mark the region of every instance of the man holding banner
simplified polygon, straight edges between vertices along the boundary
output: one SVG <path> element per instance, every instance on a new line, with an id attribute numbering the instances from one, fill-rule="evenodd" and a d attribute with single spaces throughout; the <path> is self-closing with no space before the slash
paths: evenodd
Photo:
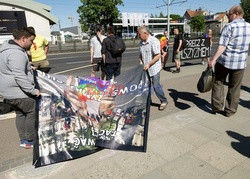
<path id="1" fill-rule="evenodd" d="M 23 148 L 29 149 L 33 148 L 33 142 L 35 138 L 37 132 L 35 127 L 35 123 L 37 118 L 36 113 L 36 101 L 35 97 L 40 96 L 40 91 L 35 88 L 35 84 L 34 79 L 33 72 L 29 62 L 26 50 L 30 48 L 36 36 L 34 32 L 27 28 L 22 28 L 20 29 L 15 29 L 13 32 L 14 40 L 10 40 L 5 42 L 1 47 L 0 52 L 0 79 L 1 83 L 0 88 L 0 93 L 4 98 L 6 103 L 14 107 L 16 114 L 16 126 L 19 134 L 20 140 L 20 147 L 25 147 Z"/>
<path id="2" fill-rule="evenodd" d="M 161 103 L 159 107 L 160 112 L 161 111 L 165 109 L 167 105 L 167 98 L 166 98 L 161 85 L 160 84 L 161 59 L 160 44 L 160 43 L 158 39 L 150 35 L 150 33 L 147 27 L 143 26 L 142 26 L 138 28 L 138 34 L 141 40 L 140 45 L 140 58 L 139 56 L 140 63 L 144 63 L 144 70 L 148 70 L 149 75 L 152 81 L 153 87 L 157 97 L 160 99 Z"/>

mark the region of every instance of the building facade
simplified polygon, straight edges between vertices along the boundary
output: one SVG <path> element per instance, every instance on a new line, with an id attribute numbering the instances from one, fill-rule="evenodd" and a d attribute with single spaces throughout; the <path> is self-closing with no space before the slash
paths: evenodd
<path id="1" fill-rule="evenodd" d="M 0 45 L 5 40 L 13 38 L 12 33 L 13 29 L 18 28 L 33 26 L 35 29 L 37 34 L 44 36 L 49 41 L 51 41 L 51 38 L 50 27 L 58 22 L 58 18 L 53 15 L 50 13 L 51 9 L 51 7 L 47 5 L 43 4 L 30 0 L 1 0 L 0 3 Z"/>

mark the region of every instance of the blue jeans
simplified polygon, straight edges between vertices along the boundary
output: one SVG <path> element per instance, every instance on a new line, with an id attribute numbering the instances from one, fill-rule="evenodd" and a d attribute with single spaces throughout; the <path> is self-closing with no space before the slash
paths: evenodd
<path id="1" fill-rule="evenodd" d="M 116 77 L 120 75 L 121 65 L 121 63 L 105 63 L 104 69 L 105 69 L 106 76 L 106 80 L 108 80 L 112 79 L 113 75 L 115 76 L 113 77 Z"/>
<path id="2" fill-rule="evenodd" d="M 163 90 L 161 85 L 160 84 L 160 73 L 159 71 L 156 75 L 152 76 L 151 77 L 151 81 L 153 85 L 154 91 L 156 95 L 159 99 L 161 102 L 161 103 L 166 102 L 167 102 L 167 98 L 166 98 Z"/>

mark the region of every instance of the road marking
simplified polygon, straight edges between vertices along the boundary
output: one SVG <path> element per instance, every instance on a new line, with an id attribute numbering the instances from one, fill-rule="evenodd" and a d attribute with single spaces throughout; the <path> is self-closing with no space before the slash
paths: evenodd
<path id="1" fill-rule="evenodd" d="M 48 59 L 49 61 L 58 60 L 72 58 L 70 57 L 61 57 L 59 58 L 50 58 Z M 73 57 L 76 58 L 82 58 L 82 56 L 75 56 L 77 57 Z"/>
<path id="2" fill-rule="evenodd" d="M 77 70 L 86 68 L 94 66 L 92 64 L 90 65 L 88 65 L 80 67 L 74 68 L 67 70 L 62 71 L 54 73 L 55 74 L 60 74 L 68 72 Z"/>
<path id="3" fill-rule="evenodd" d="M 90 63 L 87 61 L 77 61 L 73 62 L 69 62 L 65 64 L 73 64 L 86 63 Z"/>

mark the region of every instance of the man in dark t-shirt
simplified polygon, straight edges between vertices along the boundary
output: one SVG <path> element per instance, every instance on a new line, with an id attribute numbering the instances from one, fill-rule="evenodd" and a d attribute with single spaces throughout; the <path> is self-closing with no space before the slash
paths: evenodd
<path id="1" fill-rule="evenodd" d="M 179 73 L 180 71 L 181 62 L 180 61 L 180 56 L 182 48 L 181 49 L 183 41 L 182 36 L 183 35 L 179 33 L 179 29 L 177 28 L 175 28 L 174 31 L 175 36 L 174 40 L 173 51 L 173 61 L 175 62 L 176 66 L 176 70 L 172 71 L 172 73 Z"/>

